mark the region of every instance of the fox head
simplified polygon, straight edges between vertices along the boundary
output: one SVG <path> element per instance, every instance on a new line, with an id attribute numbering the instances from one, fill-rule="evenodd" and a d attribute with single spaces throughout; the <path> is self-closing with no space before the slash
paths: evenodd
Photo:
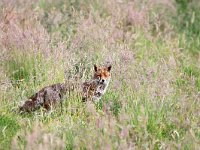
<path id="1" fill-rule="evenodd" d="M 100 83 L 101 84 L 105 84 L 105 85 L 109 83 L 111 77 L 111 73 L 110 72 L 112 67 L 111 65 L 107 66 L 97 66 L 95 63 L 94 68 L 94 75 L 93 79 L 97 79 Z"/>

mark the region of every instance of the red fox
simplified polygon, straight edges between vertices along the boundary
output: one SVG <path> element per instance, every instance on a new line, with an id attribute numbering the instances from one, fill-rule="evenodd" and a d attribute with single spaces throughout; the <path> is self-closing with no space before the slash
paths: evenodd
<path id="1" fill-rule="evenodd" d="M 82 101 L 91 100 L 96 102 L 100 100 L 101 98 L 105 93 L 109 84 L 111 77 L 111 72 L 110 74 L 111 69 L 111 65 L 108 66 L 98 67 L 95 65 L 94 66 L 94 75 L 92 80 L 84 82 L 82 85 Z"/>
<path id="2" fill-rule="evenodd" d="M 40 108 L 41 106 L 48 110 L 57 103 L 61 103 L 62 106 L 62 104 L 63 98 L 70 89 L 71 91 L 71 86 L 66 83 L 59 83 L 45 87 L 30 97 L 29 100 L 24 103 L 24 105 L 20 107 L 20 111 L 23 111 L 28 112 L 36 110 Z M 111 65 L 108 66 L 98 67 L 94 64 L 94 75 L 92 80 L 84 82 L 81 87 L 82 89 L 81 95 L 82 97 L 82 101 L 86 101 L 91 100 L 95 102 L 100 100 L 101 98 L 105 93 L 109 84 L 111 77 L 111 72 L 110 74 L 111 66 Z"/>

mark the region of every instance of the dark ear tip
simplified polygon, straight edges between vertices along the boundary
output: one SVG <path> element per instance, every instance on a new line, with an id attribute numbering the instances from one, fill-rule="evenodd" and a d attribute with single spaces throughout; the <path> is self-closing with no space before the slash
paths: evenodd
<path id="1" fill-rule="evenodd" d="M 98 65 L 94 64 L 94 70 L 97 71 L 97 66 Z"/>
<path id="2" fill-rule="evenodd" d="M 112 67 L 112 65 L 109 65 L 108 67 L 108 71 L 110 71 Z"/>

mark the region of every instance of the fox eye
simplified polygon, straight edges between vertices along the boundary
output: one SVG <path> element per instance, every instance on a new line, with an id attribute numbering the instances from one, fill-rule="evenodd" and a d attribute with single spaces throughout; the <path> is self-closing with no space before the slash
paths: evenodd
<path id="1" fill-rule="evenodd" d="M 97 76 L 97 79 L 101 79 L 101 77 L 99 76 Z"/>

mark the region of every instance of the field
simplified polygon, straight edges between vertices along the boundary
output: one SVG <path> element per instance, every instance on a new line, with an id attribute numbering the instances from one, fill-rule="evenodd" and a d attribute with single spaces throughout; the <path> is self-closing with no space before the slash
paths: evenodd
<path id="1" fill-rule="evenodd" d="M 41 150 L 66 149 L 122 149 L 171 149 L 198 150 L 200 146 L 200 29 L 200 0 L 165 0 L 161 1 L 155 0 L 94 0 L 90 1 L 68 0 L 0 0 L 0 149 L 4 150 L 11 149 Z M 99 65 L 108 62 L 112 64 L 112 79 L 107 92 L 99 103 L 82 103 L 75 90 L 65 97 L 63 111 L 58 106 L 50 112 L 42 109 L 29 113 L 20 114 L 18 108 L 33 94 L 45 86 L 60 82 L 68 81 L 81 83 L 86 80 L 91 79 L 93 72 L 93 64 Z"/>

